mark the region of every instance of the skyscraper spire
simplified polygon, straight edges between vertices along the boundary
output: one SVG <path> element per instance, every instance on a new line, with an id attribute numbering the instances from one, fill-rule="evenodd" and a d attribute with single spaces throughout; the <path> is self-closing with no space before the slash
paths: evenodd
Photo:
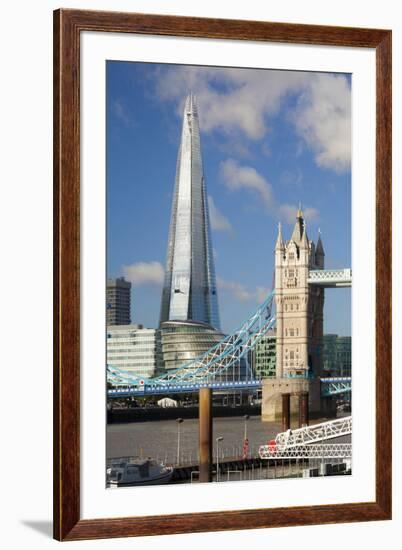
<path id="1" fill-rule="evenodd" d="M 162 295 L 160 322 L 171 320 L 189 320 L 205 322 L 218 329 L 220 325 L 209 216 L 202 161 L 198 114 L 195 96 L 191 91 L 186 100 L 184 109 L 181 138 L 176 169 L 176 176 L 168 243 L 165 279 Z"/>

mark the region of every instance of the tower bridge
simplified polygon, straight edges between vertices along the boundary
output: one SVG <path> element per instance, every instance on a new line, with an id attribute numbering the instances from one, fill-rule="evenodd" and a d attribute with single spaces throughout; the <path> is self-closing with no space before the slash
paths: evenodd
<path id="1" fill-rule="evenodd" d="M 138 377 L 111 364 L 107 366 L 108 398 L 190 392 L 206 389 L 224 391 L 239 390 L 262 391 L 262 420 L 271 420 L 280 415 L 283 409 L 283 395 L 308 395 L 308 405 L 313 412 L 320 410 L 323 398 L 328 406 L 332 395 L 351 390 L 351 380 L 323 379 L 322 358 L 324 289 L 352 286 L 352 269 L 325 269 L 325 254 L 320 232 L 316 243 L 308 237 L 303 213 L 300 204 L 290 240 L 284 240 L 280 223 L 275 248 L 274 286 L 265 300 L 241 326 L 209 349 L 201 346 L 205 340 L 194 338 L 194 349 L 208 349 L 198 357 L 192 356 L 180 339 L 172 341 L 166 354 L 175 357 L 175 366 L 184 363 L 178 368 L 166 368 L 165 374 L 149 379 Z M 207 324 L 210 329 L 218 334 L 220 323 L 205 179 L 203 168 L 197 104 L 195 96 L 190 92 L 184 107 L 181 137 L 178 155 L 167 251 L 167 258 L 161 305 L 160 321 L 162 329 L 166 322 L 190 321 Z M 248 364 L 250 354 L 270 330 L 275 330 L 276 346 L 276 376 L 264 379 L 258 378 Z M 289 412 L 296 409 L 292 398 Z"/>
<path id="2" fill-rule="evenodd" d="M 325 255 L 320 234 L 316 244 L 308 239 L 303 214 L 299 208 L 295 226 L 290 240 L 284 243 L 280 225 L 275 248 L 275 285 L 266 299 L 239 328 L 227 336 L 199 357 L 178 368 L 167 371 L 162 375 L 151 379 L 142 379 L 111 365 L 107 367 L 108 399 L 199 392 L 200 442 L 200 481 L 211 481 L 212 423 L 212 391 L 261 391 L 262 397 L 261 415 L 264 422 L 282 418 L 283 432 L 289 430 L 292 413 L 299 415 L 299 426 L 308 425 L 310 412 L 332 416 L 335 412 L 333 396 L 351 391 L 351 377 L 323 377 L 322 361 L 324 289 L 329 288 L 339 288 L 351 286 L 352 274 L 350 269 L 324 270 Z M 276 330 L 276 376 L 263 379 L 258 379 L 250 368 L 240 369 L 241 361 L 247 362 L 250 354 L 272 328 Z M 264 450 L 265 458 L 280 458 L 291 451 L 295 456 L 310 458 L 316 454 L 332 456 L 334 452 L 343 457 L 350 452 L 350 447 L 314 445 L 312 449 L 306 446 L 284 451 L 277 448 L 272 455 L 272 449 Z"/>
<path id="3" fill-rule="evenodd" d="M 317 413 L 324 408 L 327 413 L 333 413 L 335 403 L 330 396 L 351 390 L 351 380 L 333 380 L 332 384 L 323 379 L 323 367 L 322 363 L 324 292 L 325 288 L 335 288 L 350 287 L 352 283 L 352 273 L 350 268 L 325 270 L 325 254 L 320 230 L 316 242 L 308 238 L 303 212 L 299 206 L 293 231 L 288 242 L 283 239 L 281 224 L 279 224 L 275 250 L 275 301 L 277 322 L 276 329 L 276 380 L 263 380 L 263 391 L 262 416 L 263 420 L 273 420 L 282 414 L 286 417 L 289 425 L 291 413 L 299 413 L 301 401 L 307 409 L 302 416 L 308 416 L 310 410 Z M 307 394 L 307 400 L 301 397 Z M 291 396 L 299 398 L 290 400 Z"/>
<path id="4" fill-rule="evenodd" d="M 217 391 L 262 390 L 262 420 L 274 420 L 283 414 L 284 398 L 289 408 L 287 416 L 298 411 L 298 406 L 290 396 L 308 395 L 307 408 L 313 412 L 321 410 L 323 404 L 331 404 L 331 396 L 351 391 L 351 377 L 323 377 L 322 364 L 322 352 L 324 289 L 351 286 L 352 278 L 351 269 L 324 270 L 325 255 L 320 234 L 316 244 L 308 238 L 302 211 L 299 209 L 291 239 L 285 243 L 279 226 L 275 252 L 275 286 L 266 299 L 241 326 L 199 357 L 176 369 L 171 369 L 162 375 L 151 379 L 142 379 L 111 365 L 107 366 L 107 378 L 109 383 L 108 398 L 187 393 L 208 389 Z M 242 371 L 239 367 L 242 360 L 247 362 L 250 351 L 254 349 L 268 331 L 276 329 L 276 376 L 263 379 L 257 378 L 249 367 Z"/>

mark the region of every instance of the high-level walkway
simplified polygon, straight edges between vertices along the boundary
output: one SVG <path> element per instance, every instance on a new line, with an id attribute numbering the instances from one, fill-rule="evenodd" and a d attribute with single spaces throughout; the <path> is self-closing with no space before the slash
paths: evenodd
<path id="1" fill-rule="evenodd" d="M 326 288 L 347 287 L 351 287 L 352 283 L 352 269 L 333 269 L 331 270 L 310 270 L 309 275 L 307 280 L 308 284 L 322 287 Z"/>

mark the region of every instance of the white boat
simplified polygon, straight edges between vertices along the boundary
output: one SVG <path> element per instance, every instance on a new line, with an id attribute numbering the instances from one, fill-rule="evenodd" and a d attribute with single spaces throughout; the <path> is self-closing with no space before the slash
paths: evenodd
<path id="1" fill-rule="evenodd" d="M 123 457 L 110 460 L 106 472 L 107 486 L 112 488 L 117 487 L 167 484 L 173 476 L 173 468 L 151 459 L 141 459 L 130 457 Z"/>

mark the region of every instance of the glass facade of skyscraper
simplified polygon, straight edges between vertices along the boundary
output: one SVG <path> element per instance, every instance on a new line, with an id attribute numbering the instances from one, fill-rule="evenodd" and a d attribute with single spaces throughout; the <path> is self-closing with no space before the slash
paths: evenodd
<path id="1" fill-rule="evenodd" d="M 335 376 L 351 376 L 352 350 L 352 339 L 348 336 L 339 336 L 335 334 L 326 334 L 323 338 L 323 368 L 326 375 Z"/>
<path id="2" fill-rule="evenodd" d="M 268 331 L 255 346 L 251 353 L 251 364 L 255 378 L 260 379 L 267 378 L 276 376 L 276 335 L 274 331 Z"/>
<path id="3" fill-rule="evenodd" d="M 161 308 L 160 323 L 171 320 L 191 320 L 208 324 L 219 330 L 220 324 L 208 208 L 202 160 L 198 115 L 195 98 L 191 93 L 186 100 L 184 112 L 181 139 L 177 162 L 175 188 L 174 192 L 167 251 L 167 261 Z"/>

